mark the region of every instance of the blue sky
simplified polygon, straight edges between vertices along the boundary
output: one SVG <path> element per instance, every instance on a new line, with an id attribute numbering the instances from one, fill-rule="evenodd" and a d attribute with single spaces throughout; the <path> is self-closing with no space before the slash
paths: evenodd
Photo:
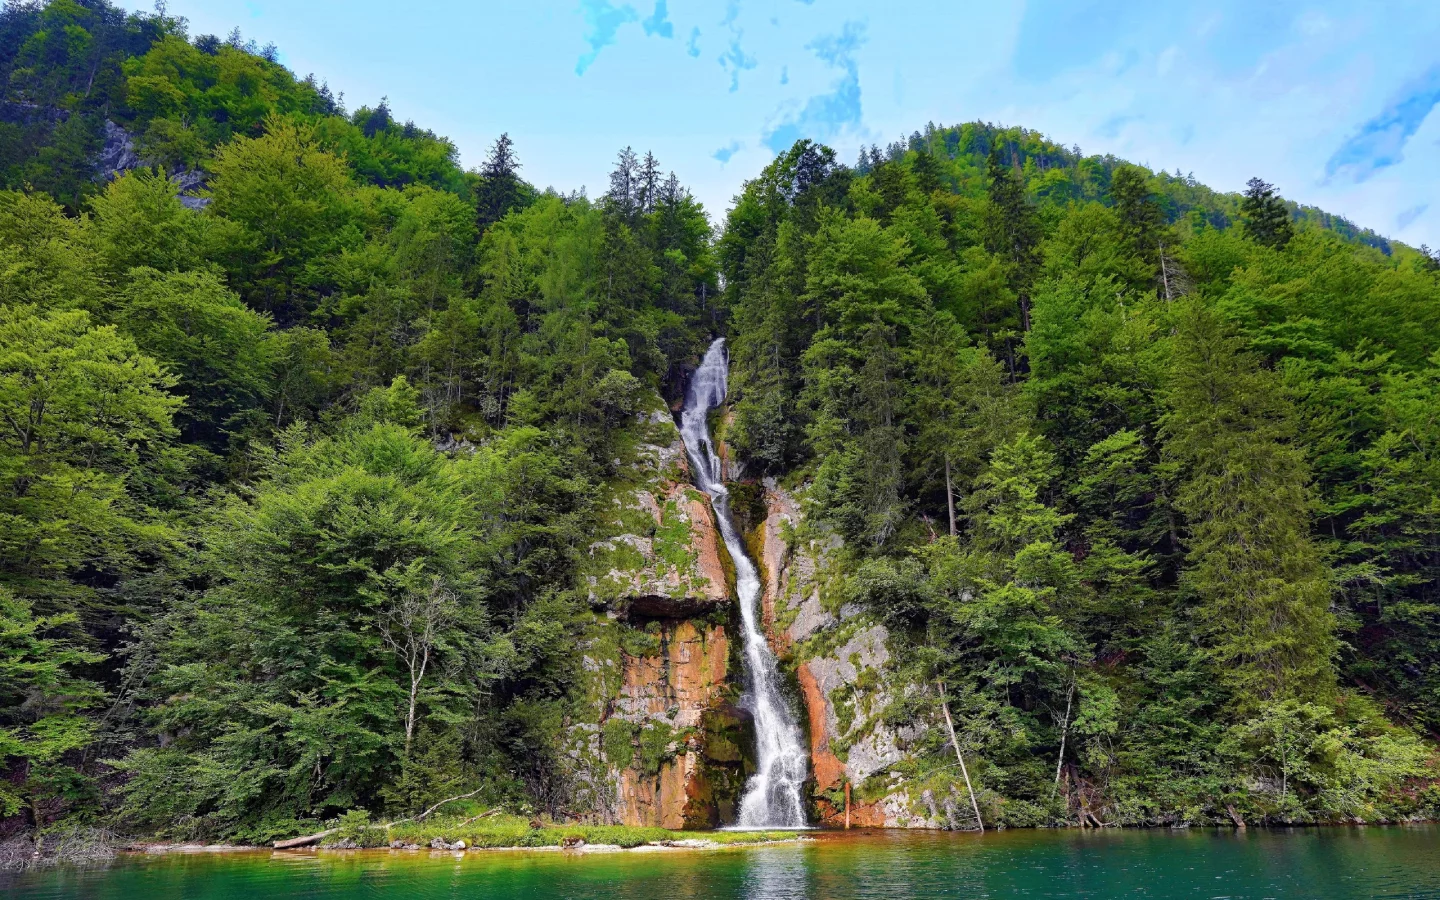
<path id="1" fill-rule="evenodd" d="M 1158 168 L 1184 171 L 1221 190 L 1239 190 L 1252 174 L 1275 183 L 1286 196 L 1331 210 L 1408 243 L 1440 246 L 1440 6 L 1435 0 L 1211 0 L 1207 2 L 1116 0 L 907 0 L 885 4 L 855 0 L 411 0 L 169 0 L 169 11 L 189 18 L 192 33 L 226 33 L 235 26 L 262 44 L 274 41 L 291 69 L 327 79 L 352 108 L 387 96 L 395 113 L 453 138 L 466 165 L 477 165 L 501 130 L 512 134 L 527 177 L 542 187 L 601 189 L 619 147 L 652 150 L 666 168 L 674 169 L 718 219 L 743 181 L 798 136 L 828 142 L 849 162 L 861 145 L 888 142 L 925 126 L 979 119 L 1034 128 L 1088 153 L 1111 153 Z"/>

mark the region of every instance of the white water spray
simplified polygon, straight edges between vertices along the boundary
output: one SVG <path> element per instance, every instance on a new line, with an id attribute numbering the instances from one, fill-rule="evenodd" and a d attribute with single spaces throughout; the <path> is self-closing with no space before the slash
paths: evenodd
<path id="1" fill-rule="evenodd" d="M 732 517 L 720 463 L 708 430 L 708 412 L 725 401 L 728 375 L 728 362 L 722 337 L 710 346 L 701 364 L 691 379 L 681 417 L 681 433 L 697 486 L 711 498 L 721 534 L 735 565 L 742 623 L 746 686 L 744 704 L 753 716 L 757 741 L 757 772 L 749 779 L 741 802 L 737 825 L 742 828 L 803 828 L 807 825 L 800 793 L 807 776 L 807 758 L 795 718 L 780 692 L 777 663 L 759 626 L 761 586 L 756 567 L 750 559 Z"/>

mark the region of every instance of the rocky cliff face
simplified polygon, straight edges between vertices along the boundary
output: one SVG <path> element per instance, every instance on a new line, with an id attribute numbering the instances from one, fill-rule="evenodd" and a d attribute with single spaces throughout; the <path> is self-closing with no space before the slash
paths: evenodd
<path id="1" fill-rule="evenodd" d="M 650 416 L 650 438 L 638 450 L 625 482 L 612 484 L 601 505 L 605 512 L 598 539 L 591 546 L 585 579 L 596 616 L 582 643 L 583 686 L 564 738 L 563 754 L 570 767 L 571 813 L 595 821 L 674 828 L 713 827 L 729 819 L 744 780 L 743 748 L 749 746 L 743 718 L 735 706 L 738 665 L 726 627 L 732 614 L 730 566 L 707 498 L 692 486 L 678 430 L 665 411 L 658 409 Z"/>
<path id="2" fill-rule="evenodd" d="M 747 717 L 737 707 L 741 668 L 733 636 L 733 571 L 706 497 L 692 486 L 677 428 L 659 407 L 650 417 L 650 437 L 637 450 L 625 480 L 611 485 L 601 504 L 606 516 L 590 549 L 584 578 L 596 616 L 578 648 L 584 673 L 562 741 L 572 816 L 592 821 L 677 828 L 707 828 L 730 821 L 744 785 L 753 739 Z M 920 688 L 895 677 L 886 627 L 859 607 L 842 602 L 843 545 L 821 529 L 804 526 L 799 502 L 771 479 L 760 485 L 736 485 L 733 496 L 748 524 L 747 541 L 763 572 L 765 627 L 784 669 L 794 678 L 811 752 L 813 810 L 820 824 L 837 827 L 846 821 L 845 787 L 850 785 L 850 821 L 853 826 L 955 828 L 967 825 L 958 785 L 950 776 L 913 781 L 907 764 L 919 744 L 938 739 L 937 722 L 887 719 L 895 701 Z M 739 470 L 721 445 L 729 474 Z"/>
<path id="3" fill-rule="evenodd" d="M 856 606 L 841 603 L 838 588 L 841 543 L 835 536 L 802 536 L 800 507 L 795 498 L 770 479 L 764 483 L 764 517 L 752 539 L 764 569 L 766 628 L 783 663 L 794 672 L 804 702 L 814 781 L 813 800 L 822 825 L 842 825 L 845 820 L 845 786 L 851 786 L 850 821 L 853 826 L 902 827 L 957 827 L 955 810 L 957 794 L 947 782 L 942 788 L 910 782 L 903 770 L 910 749 L 926 738 L 933 725 L 919 720 L 896 725 L 885 714 L 896 698 L 916 687 L 898 683 L 890 671 L 889 634 L 885 626 Z"/>
<path id="4" fill-rule="evenodd" d="M 132 134 L 108 119 L 104 123 L 104 141 L 96 162 L 97 180 L 104 182 L 112 181 L 129 171 L 150 164 L 138 155 Z M 207 174 L 197 170 L 175 168 L 168 172 L 169 177 L 175 182 L 179 200 L 183 206 L 193 210 L 201 210 L 209 205 L 210 199 L 201 195 L 207 188 Z"/>

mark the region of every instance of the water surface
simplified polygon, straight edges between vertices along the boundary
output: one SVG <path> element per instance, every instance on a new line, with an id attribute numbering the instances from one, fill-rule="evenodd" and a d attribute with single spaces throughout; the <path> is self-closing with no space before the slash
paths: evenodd
<path id="1" fill-rule="evenodd" d="M 460 854 L 387 852 L 129 856 L 103 867 L 52 870 L 0 877 L 0 895 L 15 900 L 260 900 L 266 898 L 353 900 L 380 898 L 561 898 L 701 900 L 847 900 L 851 898 L 1365 898 L 1440 897 L 1440 831 L 1433 827 L 1406 828 L 1334 828 L 1290 831 L 1031 831 L 980 835 L 931 833 L 819 833 L 812 842 L 710 851 L 596 854 L 493 852 Z"/>

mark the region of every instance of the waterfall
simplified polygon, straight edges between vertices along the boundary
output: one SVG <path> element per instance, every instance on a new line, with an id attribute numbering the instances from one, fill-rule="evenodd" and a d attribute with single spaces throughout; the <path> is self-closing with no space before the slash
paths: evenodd
<path id="1" fill-rule="evenodd" d="M 721 535 L 734 562 L 743 633 L 745 692 L 743 704 L 753 715 L 757 744 L 757 770 L 747 783 L 736 826 L 743 828 L 802 828 L 807 826 L 800 792 L 807 775 L 807 757 L 796 720 L 779 689 L 779 675 L 776 660 L 760 628 L 761 586 L 757 570 L 748 554 L 732 517 L 720 463 L 708 429 L 708 412 L 724 403 L 728 376 L 728 362 L 722 337 L 712 344 L 690 382 L 681 417 L 681 433 L 697 486 L 711 498 Z"/>

